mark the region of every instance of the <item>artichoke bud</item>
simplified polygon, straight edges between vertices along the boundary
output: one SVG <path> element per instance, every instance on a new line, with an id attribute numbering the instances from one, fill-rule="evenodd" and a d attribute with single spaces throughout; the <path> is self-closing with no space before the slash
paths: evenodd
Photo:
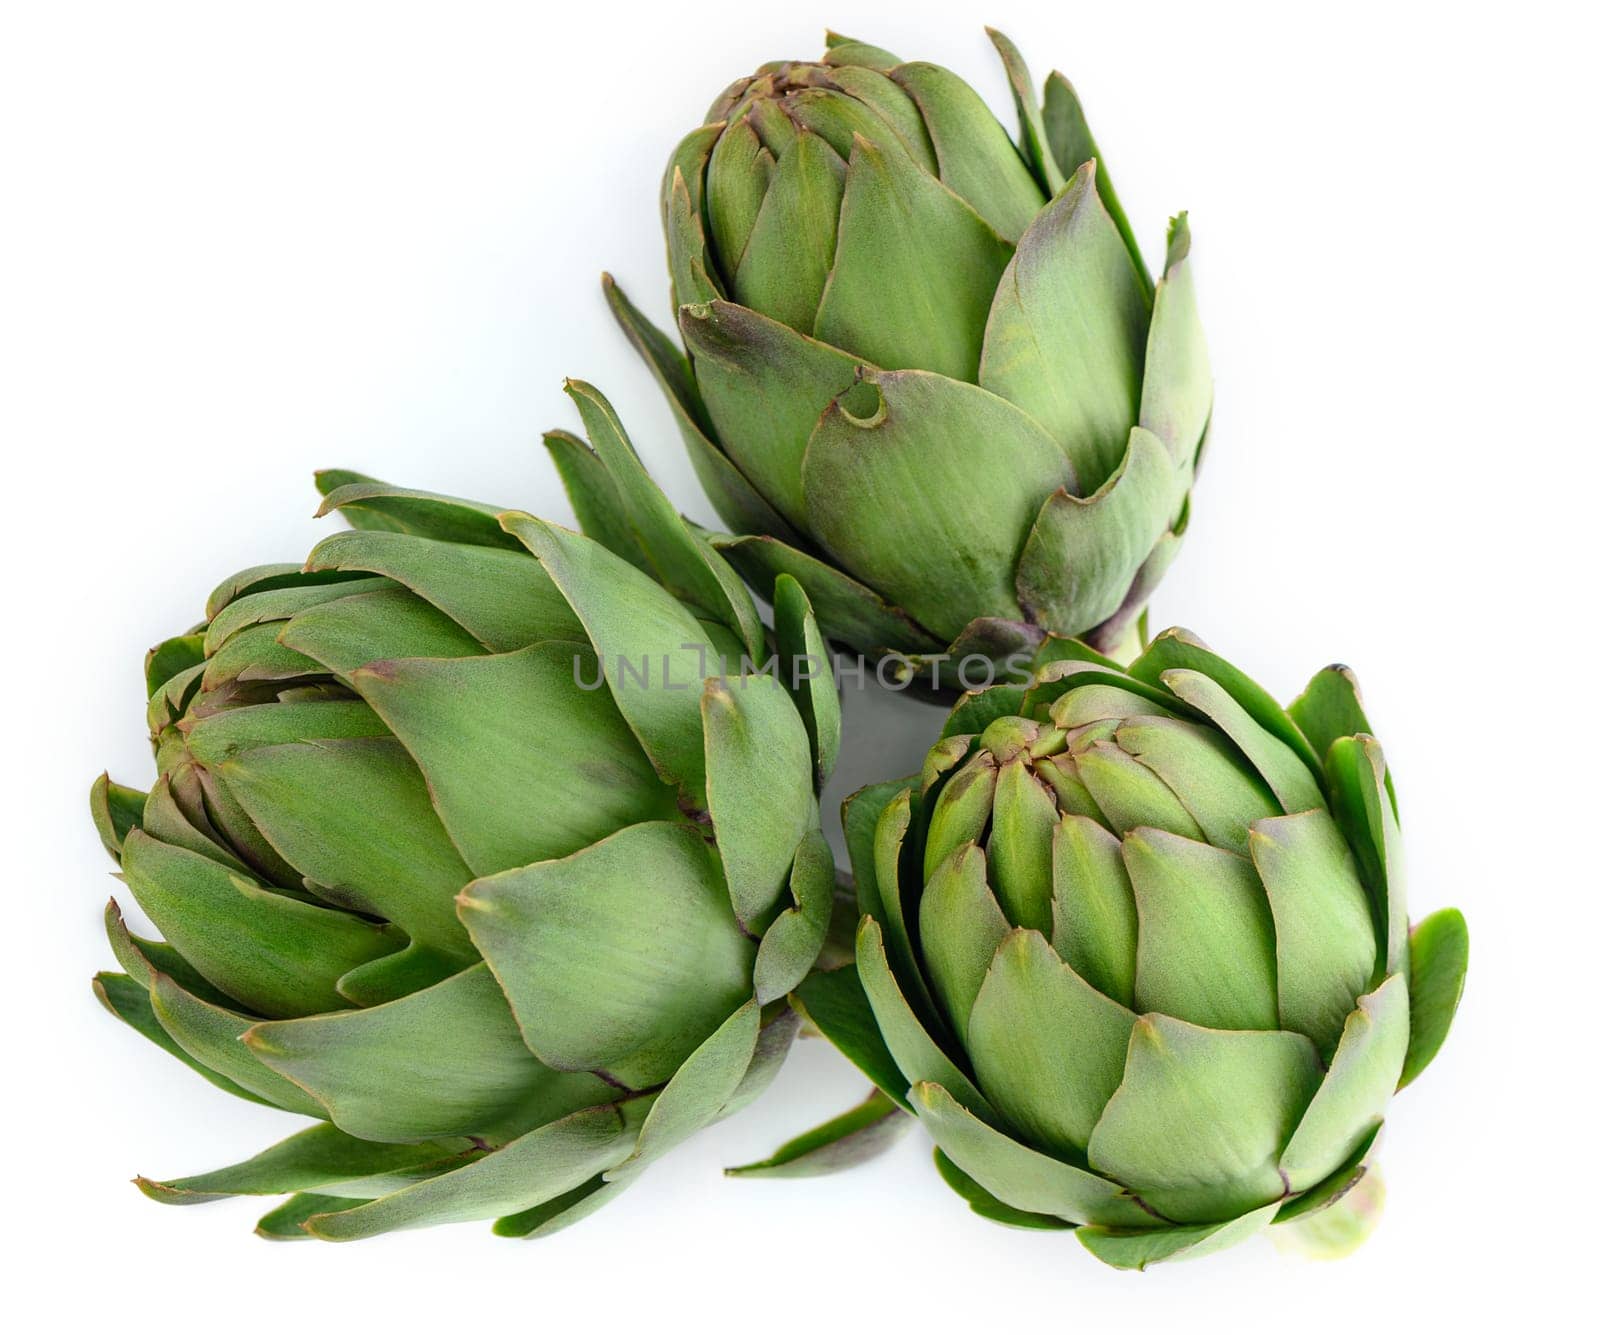
<path id="1" fill-rule="evenodd" d="M 900 653 L 926 678 L 941 647 L 998 664 L 1065 634 L 1120 653 L 1151 591 L 1176 553 L 1188 516 L 1187 498 L 1211 409 L 1210 369 L 1193 295 L 1187 222 L 1175 220 L 1159 283 L 1150 276 L 1074 92 L 1058 74 L 1046 82 L 1043 106 L 1018 52 L 994 33 L 1021 119 L 1016 141 L 972 88 L 950 70 L 835 37 L 821 62 L 777 61 L 729 87 L 670 155 L 661 201 L 682 358 L 608 280 L 607 291 L 618 318 L 668 394 L 697 471 L 732 536 L 718 540 L 731 561 L 763 593 L 785 573 L 805 583 L 826 633 L 869 655 Z"/>
<path id="2" fill-rule="evenodd" d="M 136 902 L 164 939 L 135 937 L 113 903 L 106 925 L 122 971 L 96 980 L 107 1007 L 222 1089 L 319 1120 L 254 1163 L 142 1188 L 158 1199 L 298 1192 L 269 1227 L 339 1239 L 464 1218 L 498 1218 L 500 1232 L 544 1232 L 589 1211 L 670 1146 L 760 1091 L 797 1027 L 782 999 L 817 959 L 832 914 L 834 879 L 814 796 L 837 751 L 837 704 L 829 677 L 782 682 L 752 666 L 809 652 L 822 641 L 803 593 L 786 585 L 771 633 L 736 578 L 650 483 L 603 397 L 572 384 L 593 441 L 552 446 L 592 538 L 519 514 L 339 473 L 323 478 L 327 502 L 356 526 L 319 544 L 305 564 L 243 571 L 213 593 L 203 630 L 159 645 L 146 662 L 158 775 L 148 794 L 98 780 L 90 808 Z"/>
<path id="3" fill-rule="evenodd" d="M 1133 1266 L 1225 1245 L 1276 1220 L 1310 1220 L 1361 1177 L 1392 1093 L 1424 1067 L 1442 1044 L 1464 977 L 1467 938 L 1459 915 L 1446 909 L 1417 927 L 1407 958 L 1392 951 L 1393 924 L 1405 922 L 1397 823 L 1387 776 L 1348 672 L 1325 673 L 1287 710 L 1186 631 L 1162 634 L 1122 673 L 1088 654 L 1029 693 L 993 687 L 1022 712 L 994 716 L 979 692 L 955 710 L 936 754 L 962 743 L 960 764 L 931 764 L 921 801 L 932 805 L 927 821 L 905 820 L 891 800 L 879 818 L 872 876 L 885 912 L 864 919 L 857 943 L 862 1000 L 898 1070 L 878 1081 L 920 1116 L 979 1213 L 1035 1215 L 1076 1226 L 1089 1249 L 1113 1264 Z"/>

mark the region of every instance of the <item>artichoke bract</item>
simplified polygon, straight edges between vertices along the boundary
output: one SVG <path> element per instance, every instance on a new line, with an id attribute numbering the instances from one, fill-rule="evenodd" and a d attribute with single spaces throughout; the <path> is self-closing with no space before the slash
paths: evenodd
<path id="1" fill-rule="evenodd" d="M 821 639 L 797 585 L 779 590 L 775 637 L 763 626 L 743 585 L 646 478 L 607 403 L 587 385 L 571 385 L 594 446 L 560 432 L 549 443 L 600 541 L 525 515 L 337 473 L 320 476 L 326 504 L 356 525 L 320 543 L 305 564 L 248 569 L 213 593 L 202 625 L 153 649 L 147 667 L 157 778 L 147 793 L 100 780 L 93 789 L 94 816 L 132 896 L 164 940 L 134 936 L 113 900 L 106 921 L 121 972 L 99 975 L 95 990 L 114 1013 L 226 1092 L 320 1120 L 247 1162 L 195 1177 L 139 1184 L 154 1199 L 182 1204 L 238 1194 L 289 1196 L 261 1222 L 267 1236 L 351 1239 L 418 1225 L 491 1217 L 503 1235 L 544 1234 L 590 1212 L 674 1144 L 754 1097 L 777 1070 L 798 1022 L 783 1000 L 816 960 L 832 910 L 835 877 L 813 793 L 837 749 L 837 703 L 823 667 L 789 689 L 779 668 Z"/>
<path id="2" fill-rule="evenodd" d="M 1152 282 L 1070 83 L 1052 73 L 1040 107 L 1021 55 L 994 32 L 1021 118 L 1020 149 L 972 88 L 950 71 L 833 35 L 820 63 L 775 62 L 729 88 L 671 156 L 661 196 L 673 295 L 686 357 L 606 279 L 613 310 L 667 394 L 702 483 L 731 535 L 718 544 L 759 591 L 787 572 L 807 588 L 826 634 L 869 656 L 905 656 L 900 674 L 926 673 L 930 656 L 1026 661 L 1047 634 L 1080 637 L 1103 651 L 1120 650 L 1179 545 L 1212 400 L 1209 361 L 1196 309 L 1185 217 L 1172 220 L 1161 280 Z"/>
<path id="3" fill-rule="evenodd" d="M 1393 786 L 1348 669 L 1326 668 L 1288 709 L 1188 633 L 1168 630 L 1125 670 L 1076 641 L 1050 645 L 1055 658 L 1028 687 L 1001 685 L 963 699 L 917 779 L 865 789 L 847 806 L 846 825 L 861 907 L 855 967 L 812 976 L 796 995 L 810 1017 L 934 1138 L 941 1173 L 982 1214 L 1017 1225 L 1072 1228 L 1093 1254 L 1120 1268 L 1215 1251 L 1271 1224 L 1296 1221 L 1347 1248 L 1371 1221 L 1370 1155 L 1392 1094 L 1424 1070 L 1444 1042 L 1464 981 L 1468 936 L 1459 912 L 1442 909 L 1409 932 Z"/>

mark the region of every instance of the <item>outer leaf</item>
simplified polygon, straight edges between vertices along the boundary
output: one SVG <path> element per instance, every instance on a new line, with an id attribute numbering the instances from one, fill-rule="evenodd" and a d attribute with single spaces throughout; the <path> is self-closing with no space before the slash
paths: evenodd
<path id="1" fill-rule="evenodd" d="M 1204 333 L 1201 329 L 1189 260 L 1190 238 L 1185 214 L 1177 216 L 1169 232 L 1165 275 L 1156 289 L 1144 365 L 1144 378 L 1137 422 L 1165 443 L 1175 463 L 1181 466 L 1196 459 L 1211 414 L 1212 394 L 1211 368 Z"/>
<path id="2" fill-rule="evenodd" d="M 737 532 L 770 534 L 791 542 L 801 541 L 791 526 L 738 469 L 712 438 L 712 427 L 686 358 L 659 329 L 643 316 L 608 275 L 602 275 L 605 294 L 616 319 L 666 395 L 697 476 L 718 515 Z"/>
<path id="3" fill-rule="evenodd" d="M 753 998 L 735 1011 L 683 1061 L 651 1106 L 640 1129 L 637 1145 L 630 1159 L 606 1173 L 611 1180 L 632 1175 L 719 1118 L 738 1089 L 752 1062 L 760 1029 L 760 1005 Z"/>
<path id="4" fill-rule="evenodd" d="M 335 486 L 324 492 L 324 500 L 317 513 L 317 518 L 341 511 L 357 527 L 407 533 L 438 540 L 490 547 L 515 548 L 515 544 L 500 528 L 497 517 L 502 507 L 435 493 L 394 486 L 374 479 Z M 358 515 L 364 522 L 356 524 Z"/>
<path id="5" fill-rule="evenodd" d="M 1126 437 L 1126 450 L 1098 490 L 1083 500 L 1063 488 L 1051 494 L 1040 510 L 1023 551 L 1016 575 L 1017 598 L 1030 617 L 1058 635 L 1079 635 L 1112 618 L 1125 603 L 1141 568 L 1166 530 L 1183 485 L 1157 438 L 1135 426 Z"/>
<path id="6" fill-rule="evenodd" d="M 741 472 L 799 531 L 807 528 L 807 511 L 801 483 L 801 469 L 807 443 L 818 418 L 831 402 L 855 381 L 859 359 L 750 308 L 724 301 L 682 307 L 678 318 L 686 345 L 694 357 L 698 381 L 720 441 Z M 746 527 L 740 531 L 784 536 L 778 529 Z"/>
<path id="7" fill-rule="evenodd" d="M 881 1033 L 869 1001 L 859 979 L 857 965 L 851 964 L 836 970 L 814 973 L 797 988 L 791 999 L 804 1018 L 896 1104 L 904 1109 L 908 1082 L 896 1064 Z"/>
<path id="8" fill-rule="evenodd" d="M 1135 1003 L 1138 1010 L 1158 1012 L 1217 1029 L 1270 1030 L 1279 1027 L 1272 916 L 1262 885 L 1247 858 L 1160 830 L 1140 829 L 1126 835 L 1122 850 L 1139 911 Z"/>
<path id="9" fill-rule="evenodd" d="M 401 1145 L 376 1143 L 354 1138 L 330 1124 L 320 1124 L 304 1129 L 243 1162 L 200 1175 L 164 1181 L 135 1179 L 141 1191 L 151 1199 L 172 1204 L 202 1203 L 237 1195 L 276 1195 L 311 1190 L 327 1195 L 369 1198 L 399 1189 L 413 1181 L 468 1163 L 477 1153 L 469 1141 Z"/>
<path id="10" fill-rule="evenodd" d="M 1094 491 L 1117 470 L 1136 422 L 1149 317 L 1144 291 L 1124 245 L 1095 191 L 1093 162 L 1080 166 L 1064 190 L 1031 222 L 998 286 L 985 331 L 979 383 L 1030 413 L 1072 460 L 1083 489 Z"/>
<path id="11" fill-rule="evenodd" d="M 147 989 L 125 974 L 102 972 L 95 975 L 92 984 L 96 997 L 108 1011 L 221 1090 L 241 1098 L 268 1106 L 278 1106 L 269 1099 L 245 1088 L 195 1059 L 168 1034 L 152 1007 Z"/>
<path id="12" fill-rule="evenodd" d="M 707 799 L 735 916 L 746 931 L 758 936 L 770 925 L 788 881 L 796 847 L 816 818 L 808 737 L 791 700 L 774 677 L 752 676 L 714 678 L 707 682 L 700 701 L 705 733 Z"/>
<path id="13" fill-rule="evenodd" d="M 1238 1244 L 1271 1224 L 1277 1207 L 1274 1203 L 1225 1222 L 1156 1229 L 1085 1228 L 1078 1231 L 1078 1239 L 1098 1259 L 1116 1268 L 1141 1270 L 1162 1261 L 1199 1259 Z"/>
<path id="14" fill-rule="evenodd" d="M 1089 129 L 1077 94 L 1070 82 L 1057 71 L 1046 79 L 1042 114 L 1047 138 L 1061 171 L 1069 176 L 1084 163 L 1093 160 L 1097 165 L 1097 188 L 1108 212 L 1116 224 L 1147 290 L 1151 287 L 1149 271 L 1142 257 L 1132 228 L 1121 205 L 1096 143 Z"/>
<path id="15" fill-rule="evenodd" d="M 696 686 L 705 676 L 705 632 L 686 608 L 652 580 L 598 544 L 568 530 L 522 514 L 512 514 L 502 521 L 536 556 L 583 623 L 586 638 L 598 654 L 615 702 L 662 778 L 698 796 L 704 785 L 704 751 Z"/>
<path id="16" fill-rule="evenodd" d="M 1399 1084 L 1402 1088 L 1417 1078 L 1437 1054 L 1446 1039 L 1463 990 L 1468 960 L 1468 935 L 1464 918 L 1457 909 L 1442 909 L 1422 921 L 1410 935 L 1411 1033 Z"/>
<path id="17" fill-rule="evenodd" d="M 936 1169 L 947 1185 L 965 1200 L 972 1211 L 981 1217 L 1012 1227 L 1052 1231 L 1067 1230 L 1073 1226 L 1052 1216 L 1035 1214 L 1017 1210 L 997 1198 L 957 1165 L 940 1149 L 936 1148 L 933 1156 Z"/>
<path id="18" fill-rule="evenodd" d="M 347 1003 L 334 984 L 349 969 L 398 950 L 404 943 L 400 932 L 339 912 L 277 894 L 204 857 L 163 844 L 134 829 L 124 847 L 123 874 L 143 910 L 181 954 L 211 983 L 258 1013 L 271 1016 L 293 1016 L 342 1009 Z"/>
<path id="19" fill-rule="evenodd" d="M 773 595 L 774 632 L 783 672 L 782 683 L 789 692 L 805 724 L 813 756 L 814 784 L 819 791 L 831 775 L 839 754 L 842 727 L 840 697 L 830 666 L 829 650 L 803 586 L 791 576 L 782 573 L 776 577 Z"/>
<path id="20" fill-rule="evenodd" d="M 968 205 L 926 174 L 901 152 L 888 152 L 858 137 L 850 154 L 834 268 L 816 318 L 817 337 L 887 369 L 919 368 L 958 380 L 977 381 L 985 320 L 995 288 L 1010 257 L 1011 247 Z"/>
<path id="21" fill-rule="evenodd" d="M 771 601 L 775 596 L 776 581 L 787 575 L 802 585 L 813 603 L 824 634 L 874 658 L 888 652 L 911 653 L 936 650 L 941 643 L 901 609 L 890 604 L 868 586 L 814 556 L 773 538 L 746 537 L 717 540 L 716 546 L 757 592 Z"/>
<path id="22" fill-rule="evenodd" d="M 764 649 L 765 635 L 749 593 L 700 535 L 675 510 L 665 495 L 647 474 L 610 403 L 591 384 L 569 379 L 565 390 L 577 405 L 591 441 L 616 488 L 638 542 L 648 558 L 659 582 L 677 597 L 697 607 L 738 634 L 747 650 L 758 657 Z"/>
<path id="23" fill-rule="evenodd" d="M 865 374 L 862 383 L 826 411 L 811 438 L 802 473 L 813 533 L 840 562 L 935 633 L 950 639 L 975 617 L 995 615 L 1021 618 L 1013 581 L 1023 545 L 1045 497 L 1072 481 L 1071 465 L 1034 421 L 1005 401 L 977 387 L 919 371 Z"/>
<path id="24" fill-rule="evenodd" d="M 615 1107 L 586 1109 L 527 1133 L 502 1149 L 456 1171 L 424 1181 L 353 1209 L 313 1216 L 304 1225 L 315 1236 L 336 1241 L 351 1240 L 403 1228 L 489 1218 L 524 1210 L 569 1191 L 616 1164 L 631 1151 L 634 1136 Z"/>
<path id="25" fill-rule="evenodd" d="M 627 825 L 675 813 L 675 793 L 658 779 L 630 726 L 638 701 L 669 695 L 659 689 L 594 690 L 600 671 L 587 648 L 569 643 L 543 643 L 517 652 L 464 659 L 407 659 L 373 664 L 350 674 L 350 682 L 404 744 L 426 779 L 438 816 L 473 873 L 484 875 L 573 852 Z M 587 540 L 579 540 L 642 581 L 643 575 Z M 688 700 L 697 678 L 685 674 Z M 605 664 L 608 678 L 619 671 L 615 665 Z"/>
<path id="26" fill-rule="evenodd" d="M 1090 1166 L 1124 1183 L 1160 1214 L 1180 1222 L 1210 1221 L 1245 1214 L 1278 1199 L 1286 1192 L 1277 1167 L 1279 1153 L 1319 1085 L 1320 1068 L 1313 1045 L 1302 1036 L 1283 1032 L 1233 1032 L 1205 1029 L 1162 1015 L 1145 1015 L 1136 1024 L 1129 1044 L 1127 1073 L 1089 1142 Z"/>
<path id="27" fill-rule="evenodd" d="M 1291 1191 L 1305 1191 L 1336 1170 L 1376 1129 L 1401 1073 L 1407 1043 L 1409 1008 L 1405 977 L 1396 973 L 1373 993 L 1362 997 L 1348 1017 L 1326 1077 L 1283 1152 L 1280 1167 Z"/>
<path id="28" fill-rule="evenodd" d="M 308 570 L 376 573 L 392 578 L 438 608 L 492 651 L 505 652 L 544 640 L 582 640 L 582 628 L 571 607 L 538 564 L 513 551 L 443 542 L 390 532 L 347 532 L 323 539 L 307 559 Z"/>
<path id="29" fill-rule="evenodd" d="M 924 1083 L 914 1086 L 911 1097 L 918 1116 L 944 1154 L 988 1192 L 1012 1208 L 1080 1224 L 1091 1222 L 1137 1226 L 1152 1222 L 1152 1216 L 1116 1184 L 1025 1145 L 980 1121 L 938 1084 Z"/>
<path id="30" fill-rule="evenodd" d="M 461 918 L 505 991 L 529 1047 L 547 1064 L 562 1070 L 602 1070 L 627 1087 L 642 1090 L 665 1081 L 694 1049 L 750 996 L 754 947 L 736 924 L 714 855 L 697 832 L 684 825 L 654 822 L 632 826 L 566 858 L 532 864 L 475 882 L 459 898 Z"/>
<path id="31" fill-rule="evenodd" d="M 988 1102 L 927 1031 L 907 1001 L 901 987 L 890 970 L 883 944 L 882 929 L 871 917 L 863 918 L 857 936 L 857 964 L 861 985 L 868 998 L 880 1032 L 896 1066 L 910 1082 L 929 1081 L 943 1085 L 967 1107 L 986 1119 L 993 1117 Z"/>
<path id="32" fill-rule="evenodd" d="M 1042 115 L 1037 101 L 1032 78 L 1020 52 L 1006 35 L 993 28 L 986 28 L 987 33 L 1002 58 L 1013 94 L 1022 132 L 1021 137 L 1022 148 L 1036 178 L 1043 187 L 1046 197 L 1054 197 L 1065 184 L 1067 178 L 1050 149 Z"/>
<path id="33" fill-rule="evenodd" d="M 882 1090 L 874 1089 L 862 1103 L 804 1134 L 784 1143 L 768 1159 L 724 1170 L 727 1177 L 794 1178 L 821 1176 L 852 1168 L 877 1157 L 900 1140 L 913 1123 Z"/>
<path id="34" fill-rule="evenodd" d="M 998 235 L 1015 244 L 1045 202 L 1045 196 L 1006 133 L 975 90 L 950 71 L 926 62 L 911 62 L 898 66 L 890 76 L 908 91 L 917 104 L 937 155 L 940 180 L 988 222 Z"/>
<path id="35" fill-rule="evenodd" d="M 1124 1058 L 1136 1017 L 1129 1010 L 1097 992 L 1056 957 L 1040 933 L 1018 929 L 999 948 L 971 1013 L 970 1051 L 978 1083 L 1000 1111 L 1030 1142 L 1061 1157 L 1080 1159 L 1107 1102 L 1122 1081 Z"/>
<path id="36" fill-rule="evenodd" d="M 312 1094 L 339 1128 L 364 1140 L 413 1141 L 471 1134 L 500 1139 L 586 1106 L 608 1101 L 614 1092 L 595 1076 L 548 1071 L 526 1050 L 505 999 L 486 965 L 480 963 L 438 984 L 391 1002 L 357 1011 L 259 1025 L 244 1034 L 245 1046 L 265 1065 Z"/>
<path id="37" fill-rule="evenodd" d="M 1307 1034 L 1323 1053 L 1331 1050 L 1346 1027 L 1345 1019 L 1373 978 L 1377 952 L 1369 904 L 1351 852 L 1327 811 L 1319 809 L 1259 821 L 1250 833 L 1250 854 L 1270 901 L 1275 935 L 1280 1019 L 1283 1026 Z"/>

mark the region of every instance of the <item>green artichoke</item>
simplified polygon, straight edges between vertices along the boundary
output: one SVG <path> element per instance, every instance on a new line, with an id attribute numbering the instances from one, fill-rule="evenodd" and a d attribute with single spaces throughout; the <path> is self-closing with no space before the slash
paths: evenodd
<path id="1" fill-rule="evenodd" d="M 614 312 L 666 392 L 703 485 L 732 536 L 718 543 L 755 588 L 768 593 L 785 572 L 806 586 L 827 635 L 877 658 L 905 656 L 900 674 L 923 673 L 941 656 L 1026 660 L 1048 634 L 1080 637 L 1105 652 L 1120 649 L 1182 539 L 1192 480 L 1211 412 L 1211 377 L 1188 264 L 1189 232 L 1181 214 L 1170 226 L 1164 277 L 1153 284 L 1069 82 L 1052 73 L 1040 109 L 1020 54 L 994 32 L 1022 120 L 1020 150 L 971 87 L 949 71 L 832 35 L 820 63 L 777 62 L 732 85 L 671 156 L 662 201 L 673 296 L 687 358 L 606 279 Z"/>
<path id="2" fill-rule="evenodd" d="M 1073 1227 L 1092 1253 L 1120 1268 L 1217 1250 L 1271 1224 L 1300 1220 L 1328 1246 L 1349 1247 L 1382 1196 L 1368 1178 L 1336 1226 L 1329 1207 L 1362 1181 L 1391 1095 L 1426 1068 L 1444 1041 L 1464 982 L 1468 936 L 1459 912 L 1443 909 L 1408 932 L 1394 789 L 1347 668 L 1324 669 L 1288 709 L 1185 631 L 1162 634 L 1125 670 L 1076 641 L 1050 645 L 1056 660 L 1028 687 L 1001 685 L 969 696 L 954 710 L 919 779 L 862 790 L 847 807 L 846 825 L 862 911 L 854 968 L 813 975 L 796 996 L 813 1021 L 931 1133 L 942 1173 L 982 1215 L 1033 1227 Z"/>
<path id="3" fill-rule="evenodd" d="M 95 989 L 112 1012 L 223 1090 L 320 1121 L 246 1162 L 195 1177 L 139 1184 L 153 1199 L 184 1204 L 237 1194 L 290 1196 L 261 1222 L 265 1235 L 349 1239 L 433 1223 L 493 1217 L 502 1235 L 543 1234 L 591 1212 L 672 1145 L 754 1097 L 776 1071 L 798 1022 L 783 1000 L 816 960 L 833 907 L 834 871 L 813 792 L 837 749 L 837 701 L 826 675 L 721 672 L 714 656 L 771 666 L 822 644 L 799 586 L 778 589 L 776 639 L 768 634 L 742 584 L 649 482 L 603 398 L 571 385 L 595 449 L 562 432 L 548 438 L 593 538 L 530 517 L 343 474 L 321 475 L 326 502 L 356 526 L 319 544 L 305 564 L 247 569 L 216 590 L 202 625 L 157 647 L 146 660 L 157 777 L 147 794 L 100 779 L 93 788 L 93 813 L 131 895 L 165 940 L 135 937 L 113 900 L 106 921 L 121 972 L 99 975 Z"/>

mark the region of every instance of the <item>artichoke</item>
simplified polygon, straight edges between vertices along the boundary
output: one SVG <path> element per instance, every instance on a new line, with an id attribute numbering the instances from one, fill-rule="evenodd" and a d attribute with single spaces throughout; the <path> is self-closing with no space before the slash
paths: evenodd
<path id="1" fill-rule="evenodd" d="M 260 1225 L 267 1236 L 348 1239 L 435 1223 L 492 1217 L 501 1235 L 543 1234 L 591 1212 L 674 1144 L 754 1097 L 774 1073 L 798 1024 L 783 999 L 816 959 L 834 903 L 834 874 L 813 791 L 837 748 L 837 697 L 813 668 L 790 692 L 774 672 L 741 671 L 745 659 L 769 668 L 822 643 L 798 586 L 779 588 L 774 639 L 738 579 L 649 482 L 603 398 L 571 385 L 595 448 L 561 432 L 548 438 L 593 538 L 520 514 L 337 473 L 320 476 L 326 503 L 356 526 L 321 542 L 305 564 L 251 568 L 220 585 L 200 626 L 153 649 L 146 663 L 157 777 L 147 793 L 98 780 L 93 813 L 131 895 L 165 940 L 134 936 L 113 900 L 106 921 L 121 972 L 99 975 L 95 991 L 116 1015 L 228 1093 L 320 1120 L 246 1162 L 195 1177 L 139 1184 L 155 1200 L 187 1204 L 235 1194 L 289 1195 Z"/>
<path id="2" fill-rule="evenodd" d="M 1071 1229 L 1098 1258 L 1123 1268 L 1215 1251 L 1274 1223 L 1297 1221 L 1326 1247 L 1349 1248 L 1381 1200 L 1368 1161 L 1392 1093 L 1417 1077 L 1444 1042 L 1464 981 L 1468 938 L 1460 913 L 1443 909 L 1408 932 L 1394 789 L 1348 669 L 1326 668 L 1287 710 L 1191 634 L 1168 630 L 1125 670 L 1078 642 L 1051 644 L 1052 661 L 1029 687 L 1001 685 L 970 695 L 954 710 L 919 779 L 862 790 L 847 806 L 846 825 L 862 911 L 854 968 L 813 975 L 796 994 L 810 1018 L 932 1134 L 942 1175 L 982 1214 L 1014 1224 Z"/>
<path id="3" fill-rule="evenodd" d="M 993 31 L 1022 119 L 1020 149 L 969 85 L 947 70 L 833 35 L 820 63 L 774 62 L 730 87 L 670 157 L 662 200 L 673 297 L 687 358 L 606 279 L 613 310 L 666 393 L 703 485 L 732 536 L 718 543 L 757 590 L 769 593 L 782 573 L 804 584 L 828 636 L 925 678 L 944 656 L 1024 666 L 1047 634 L 1079 637 L 1105 652 L 1119 651 L 1179 545 L 1211 405 L 1210 367 L 1195 305 L 1185 217 L 1172 220 L 1162 280 L 1153 284 L 1069 82 L 1052 73 L 1040 109 L 1021 55 Z"/>

